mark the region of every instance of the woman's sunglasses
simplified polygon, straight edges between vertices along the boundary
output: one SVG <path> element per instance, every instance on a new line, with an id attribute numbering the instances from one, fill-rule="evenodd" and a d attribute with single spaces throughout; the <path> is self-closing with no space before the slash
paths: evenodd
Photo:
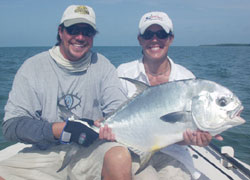
<path id="1" fill-rule="evenodd" d="M 155 32 L 148 30 L 143 33 L 145 34 L 140 35 L 143 39 L 148 40 L 152 39 L 155 34 L 157 38 L 161 39 L 165 39 L 169 37 L 171 35 L 167 33 L 163 30 L 160 30 Z"/>
<path id="2" fill-rule="evenodd" d="M 83 27 L 76 25 L 71 25 L 73 26 L 65 27 L 65 28 L 68 34 L 71 35 L 76 35 L 83 34 L 81 35 L 91 37 L 93 36 L 97 33 L 96 32 L 92 27 Z"/>

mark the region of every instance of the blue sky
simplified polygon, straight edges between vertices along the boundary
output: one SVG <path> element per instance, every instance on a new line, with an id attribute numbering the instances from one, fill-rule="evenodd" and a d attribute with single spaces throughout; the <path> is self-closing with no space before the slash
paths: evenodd
<path id="1" fill-rule="evenodd" d="M 97 19 L 97 26 L 100 33 L 96 36 L 94 46 L 134 46 L 138 45 L 137 38 L 139 20 L 144 13 L 151 11 L 163 11 L 167 13 L 173 21 L 174 27 L 175 37 L 173 45 L 178 46 L 194 46 L 202 44 L 235 43 L 250 43 L 250 0 L 211 0 L 207 1 L 203 0 L 0 0 L 0 47 L 19 46 L 53 46 L 56 41 L 57 28 L 64 10 L 68 5 L 75 4 L 83 4 L 91 6 L 95 11 Z"/>

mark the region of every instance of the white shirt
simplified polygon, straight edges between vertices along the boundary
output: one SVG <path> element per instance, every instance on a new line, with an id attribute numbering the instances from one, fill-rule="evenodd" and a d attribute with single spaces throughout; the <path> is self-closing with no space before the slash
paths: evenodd
<path id="1" fill-rule="evenodd" d="M 125 77 L 138 80 L 150 85 L 148 77 L 147 77 L 142 59 L 139 59 L 137 60 L 122 64 L 117 68 L 119 78 L 120 77 Z M 190 71 L 184 67 L 178 64 L 175 64 L 168 56 L 169 62 L 170 60 L 171 70 L 169 80 L 170 81 L 180 80 L 187 79 L 195 78 L 194 74 Z M 122 83 L 126 93 L 128 97 L 132 97 L 135 92 L 136 92 L 136 88 L 135 85 L 134 85 L 128 81 L 124 80 L 122 80 Z"/>

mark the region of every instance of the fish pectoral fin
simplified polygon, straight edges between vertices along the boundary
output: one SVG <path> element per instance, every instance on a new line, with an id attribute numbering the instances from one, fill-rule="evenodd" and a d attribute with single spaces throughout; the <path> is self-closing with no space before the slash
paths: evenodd
<path id="1" fill-rule="evenodd" d="M 155 152 L 143 152 L 145 153 L 141 153 L 140 156 L 140 166 L 138 170 L 136 171 L 135 175 L 139 174 L 139 173 L 145 169 L 147 167 L 150 160 L 154 153 Z"/>
<path id="2" fill-rule="evenodd" d="M 136 86 L 136 93 L 137 95 L 144 91 L 146 89 L 150 87 L 150 86 L 143 82 L 133 79 L 124 77 L 119 77 L 122 79 L 126 80 L 130 82 Z"/>
<path id="3" fill-rule="evenodd" d="M 192 118 L 192 115 L 190 111 L 178 111 L 180 112 L 175 112 L 169 113 L 160 117 L 160 119 L 166 122 L 170 123 L 174 123 L 178 122 L 185 121 L 188 119 Z"/>

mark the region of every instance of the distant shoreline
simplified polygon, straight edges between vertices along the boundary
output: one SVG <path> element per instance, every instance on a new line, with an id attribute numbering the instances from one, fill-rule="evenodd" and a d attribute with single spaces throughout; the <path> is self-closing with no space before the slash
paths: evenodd
<path id="1" fill-rule="evenodd" d="M 250 44 L 240 44 L 228 43 L 224 43 L 226 44 L 221 44 L 207 45 L 199 45 L 202 46 L 250 46 Z"/>

